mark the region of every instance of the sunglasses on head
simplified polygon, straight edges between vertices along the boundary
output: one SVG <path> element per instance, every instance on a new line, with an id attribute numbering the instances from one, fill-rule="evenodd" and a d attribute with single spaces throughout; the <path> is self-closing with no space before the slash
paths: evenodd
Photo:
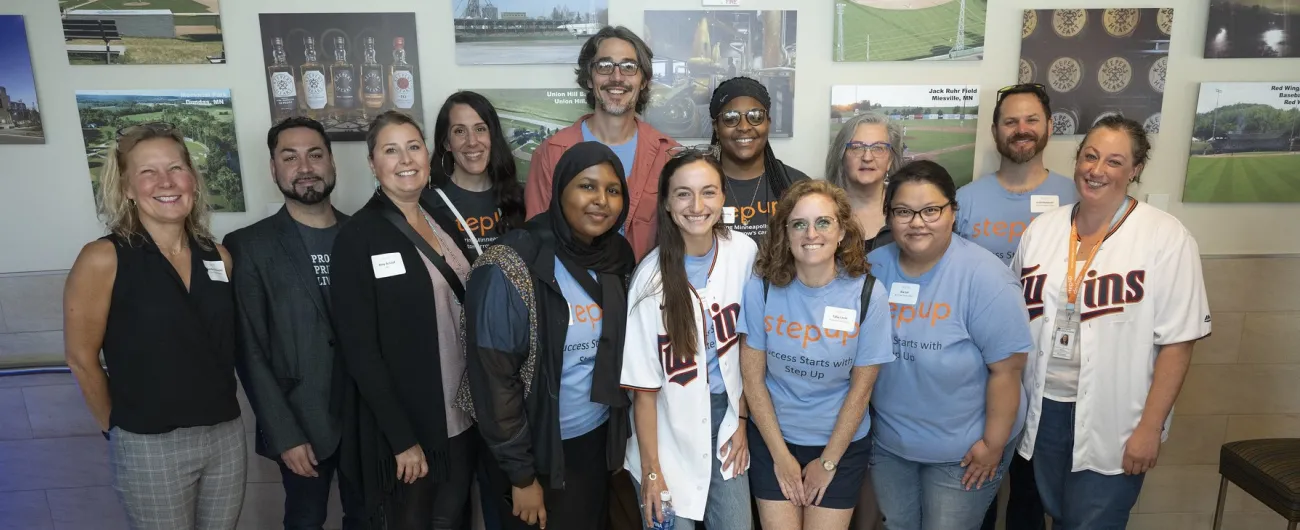
<path id="1" fill-rule="evenodd" d="M 744 119 L 752 126 L 758 126 L 764 123 L 767 117 L 767 111 L 760 108 L 753 108 L 743 113 Z M 729 128 L 733 128 L 738 126 L 742 117 L 741 111 L 732 110 L 721 113 L 718 118 L 721 124 Z"/>
<path id="2" fill-rule="evenodd" d="M 997 98 L 999 102 L 1008 95 L 1019 93 L 1033 93 L 1043 98 L 1047 98 L 1046 88 L 1043 84 L 1037 83 L 1022 83 L 1003 87 L 997 91 Z"/>
<path id="3" fill-rule="evenodd" d="M 625 76 L 633 76 L 637 74 L 639 70 L 639 64 L 631 60 L 627 60 L 617 63 L 610 59 L 600 59 L 592 63 L 591 66 L 595 73 L 602 75 L 612 75 L 616 67 L 617 67 L 621 74 Z"/>
<path id="4" fill-rule="evenodd" d="M 128 125 L 118 129 L 116 132 L 117 139 L 125 135 L 141 130 L 146 130 L 162 134 L 169 134 L 176 130 L 175 125 L 165 122 L 147 122 L 145 123 Z"/>
<path id="5" fill-rule="evenodd" d="M 717 159 L 720 153 L 720 146 L 711 144 L 700 144 L 689 146 L 674 146 L 667 151 L 671 158 L 678 158 L 692 154 L 696 154 L 710 157 Z"/>

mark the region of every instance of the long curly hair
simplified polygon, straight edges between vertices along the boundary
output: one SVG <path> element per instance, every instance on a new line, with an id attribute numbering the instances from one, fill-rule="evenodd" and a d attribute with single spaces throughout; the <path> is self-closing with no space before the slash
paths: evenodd
<path id="1" fill-rule="evenodd" d="M 865 240 L 865 234 L 855 218 L 845 190 L 823 180 L 805 180 L 791 186 L 778 202 L 768 222 L 768 232 L 761 242 L 754 268 L 755 274 L 777 286 L 786 286 L 794 280 L 796 273 L 795 263 L 786 226 L 791 213 L 800 200 L 809 195 L 819 194 L 832 200 L 836 207 L 835 219 L 845 233 L 844 239 L 836 243 L 835 259 L 840 272 L 854 278 L 870 272 L 870 266 L 866 259 L 865 245 L 859 243 Z"/>
<path id="2" fill-rule="evenodd" d="M 126 195 L 131 182 L 127 170 L 128 155 L 142 142 L 155 139 L 166 139 L 175 142 L 181 152 L 183 161 L 195 180 L 192 208 L 184 223 L 185 232 L 197 241 L 200 247 L 210 251 L 216 242 L 209 229 L 210 210 L 205 179 L 194 163 L 181 131 L 169 125 L 165 127 L 151 125 L 130 128 L 110 145 L 100 177 L 98 208 L 101 219 L 112 233 L 128 241 L 140 241 L 148 235 L 140 219 L 137 207 Z"/>

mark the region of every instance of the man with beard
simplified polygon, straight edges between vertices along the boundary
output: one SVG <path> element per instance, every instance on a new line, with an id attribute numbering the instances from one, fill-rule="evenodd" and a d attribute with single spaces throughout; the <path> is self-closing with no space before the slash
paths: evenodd
<path id="1" fill-rule="evenodd" d="M 1001 155 L 1001 165 L 995 173 L 983 176 L 958 189 L 957 233 L 996 254 L 1005 263 L 1010 264 L 1024 230 L 1037 215 L 1063 205 L 1073 204 L 1077 200 L 1073 179 L 1048 170 L 1044 165 L 1042 155 L 1051 134 L 1050 100 L 1041 84 L 1019 84 L 999 90 L 992 129 L 997 149 Z"/>
<path id="2" fill-rule="evenodd" d="M 670 157 L 669 150 L 679 144 L 636 116 L 649 104 L 652 51 L 634 32 L 622 26 L 606 26 L 584 43 L 577 60 L 577 83 L 586 93 L 587 104 L 594 110 L 542 142 L 533 152 L 525 191 L 526 213 L 529 218 L 549 209 L 553 175 L 556 163 L 564 152 L 574 145 L 586 141 L 599 141 L 615 152 L 623 166 L 629 189 L 627 222 L 620 230 L 631 244 L 638 262 L 656 243 L 656 195 L 661 170 Z"/>
<path id="3" fill-rule="evenodd" d="M 331 248 L 340 225 L 349 218 L 331 207 L 330 195 L 335 186 L 335 168 L 329 138 L 320 122 L 296 116 L 276 124 L 268 134 L 272 176 L 286 202 L 277 214 L 228 235 L 224 241 L 234 260 L 232 279 L 236 298 L 238 374 L 257 418 L 256 453 L 279 463 L 285 494 L 285 529 L 320 529 L 325 522 L 331 482 L 339 463 L 336 451 L 340 441 L 342 369 L 336 364 L 329 292 Z M 340 476 L 340 495 L 345 513 L 343 529 L 359 528 L 364 511 L 351 485 Z"/>
<path id="4" fill-rule="evenodd" d="M 1018 84 L 1000 90 L 994 112 L 992 130 L 1001 159 L 1000 169 L 991 175 L 986 175 L 960 188 L 957 193 L 956 229 L 959 234 L 992 252 L 1009 265 L 1018 246 L 1020 238 L 1031 221 L 1041 213 L 1077 202 L 1077 194 L 1073 179 L 1051 171 L 1044 166 L 1042 155 L 1052 131 L 1049 98 L 1042 84 Z M 1037 491 L 1032 463 L 1016 454 L 1008 467 L 1009 497 L 1006 530 L 1042 530 L 1045 526 L 1043 508 Z M 982 530 L 994 530 L 997 518 L 997 503 L 993 502 L 986 515 Z"/>
<path id="5" fill-rule="evenodd" d="M 714 91 L 710 103 L 710 114 L 713 120 L 713 134 L 711 143 L 720 147 L 720 161 L 726 180 L 727 190 L 722 220 L 732 228 L 749 236 L 757 242 L 765 236 L 768 230 L 768 219 L 780 197 L 793 183 L 810 179 L 807 175 L 777 159 L 768 140 L 771 123 L 769 113 L 771 98 L 766 88 L 756 80 L 746 77 L 736 77 L 720 83 Z"/>

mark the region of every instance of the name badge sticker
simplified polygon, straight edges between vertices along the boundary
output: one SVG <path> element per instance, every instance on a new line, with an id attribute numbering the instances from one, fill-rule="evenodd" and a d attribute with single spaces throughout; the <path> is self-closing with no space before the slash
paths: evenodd
<path id="1" fill-rule="evenodd" d="M 1031 213 L 1043 213 L 1059 207 L 1059 197 L 1056 195 L 1031 195 L 1031 200 L 1030 209 Z"/>
<path id="2" fill-rule="evenodd" d="M 210 279 L 209 280 L 229 283 L 229 279 L 226 273 L 224 262 L 220 261 L 208 261 L 204 260 L 203 263 Z"/>
<path id="3" fill-rule="evenodd" d="M 902 282 L 894 282 L 890 288 L 890 293 L 888 301 L 893 304 L 906 305 L 914 305 L 918 302 L 920 286 L 918 284 Z"/>
<path id="4" fill-rule="evenodd" d="M 378 279 L 405 274 L 406 272 L 402 258 L 400 253 L 388 253 L 384 254 L 376 255 L 371 256 L 372 264 L 376 280 Z"/>
<path id="5" fill-rule="evenodd" d="M 724 206 L 723 211 L 722 220 L 724 224 L 734 224 L 736 215 L 736 207 L 732 206 Z"/>
<path id="6" fill-rule="evenodd" d="M 852 333 L 857 320 L 857 311 L 853 309 L 843 308 L 829 306 L 825 308 L 822 326 L 825 329 L 832 329 Z"/>

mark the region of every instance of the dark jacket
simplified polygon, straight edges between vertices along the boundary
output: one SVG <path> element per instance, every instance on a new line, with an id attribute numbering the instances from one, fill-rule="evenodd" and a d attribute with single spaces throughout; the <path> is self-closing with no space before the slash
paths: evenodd
<path id="1" fill-rule="evenodd" d="M 297 224 L 286 207 L 274 215 L 227 235 L 223 243 L 233 257 L 232 277 L 236 307 L 237 370 L 257 419 L 256 453 L 276 461 L 284 451 L 309 442 L 317 459 L 324 459 L 334 454 L 339 440 L 342 372 L 336 361 L 330 309 L 323 296 Z M 338 223 L 345 223 L 349 217 L 335 210 Z"/>
<path id="2" fill-rule="evenodd" d="M 341 230 L 336 239 L 331 260 L 331 293 L 338 347 L 350 379 L 344 386 L 342 439 L 340 445 L 340 471 L 359 486 L 369 515 L 377 515 L 396 485 L 394 456 L 419 443 L 429 459 L 429 476 L 436 481 L 445 479 L 445 460 L 439 459 L 434 447 L 445 447 L 447 438 L 437 326 L 433 284 L 417 247 L 380 212 L 387 210 L 402 213 L 380 190 Z M 405 272 L 378 279 L 372 257 L 396 253 Z M 455 234 L 455 220 L 438 214 L 422 200 L 422 205 L 441 230 Z M 455 237 L 458 245 L 464 253 L 462 238 Z"/>
<path id="3" fill-rule="evenodd" d="M 494 266 L 477 268 L 472 274 L 467 286 L 465 323 L 468 373 L 480 432 L 513 485 L 521 488 L 531 484 L 538 475 L 546 475 L 549 487 L 561 490 L 564 486 L 565 458 L 560 431 L 559 410 L 560 381 L 569 314 L 568 304 L 555 278 L 555 253 L 549 229 L 531 221 L 525 228 L 512 231 L 497 241 L 497 245 L 512 248 L 528 267 L 536 302 L 538 354 L 529 396 L 525 398 L 520 372 L 528 353 L 527 333 L 517 334 L 525 338 L 508 351 L 480 345 L 476 333 L 480 326 L 501 325 L 492 315 L 500 311 L 525 311 L 521 298 L 493 299 L 475 312 L 476 300 L 483 300 L 488 292 L 514 292 L 503 270 Z M 628 409 L 611 408 L 607 425 L 609 433 L 605 457 L 608 470 L 621 469 L 631 428 Z M 567 455 L 595 459 L 598 455 Z"/>

